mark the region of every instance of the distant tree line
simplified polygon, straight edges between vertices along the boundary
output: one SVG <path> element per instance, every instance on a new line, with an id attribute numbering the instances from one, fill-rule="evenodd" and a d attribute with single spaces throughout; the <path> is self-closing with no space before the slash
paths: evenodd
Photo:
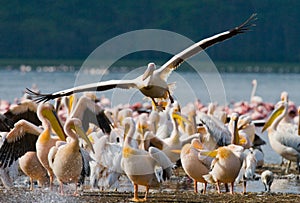
<path id="1" fill-rule="evenodd" d="M 291 62 L 300 61 L 300 1 L 294 0 L 268 0 L 264 1 L 256 0 L 229 0 L 225 1 L 213 0 L 193 0 L 183 1 L 161 0 L 124 0 L 120 1 L 114 0 L 94 0 L 84 1 L 74 0 L 70 1 L 56 0 L 33 0 L 29 1 L 15 0 L 2 0 L 0 11 L 0 58 L 49 59 L 84 59 L 97 47 L 107 40 L 120 34 L 139 29 L 162 29 L 176 32 L 196 41 L 238 25 L 246 19 L 253 13 L 258 13 L 256 25 L 251 32 L 234 38 L 211 48 L 207 51 L 212 59 L 218 61 L 259 61 L 274 62 L 278 61 Z M 142 53 L 131 57 L 145 58 L 150 57 L 160 58 L 160 54 Z"/>

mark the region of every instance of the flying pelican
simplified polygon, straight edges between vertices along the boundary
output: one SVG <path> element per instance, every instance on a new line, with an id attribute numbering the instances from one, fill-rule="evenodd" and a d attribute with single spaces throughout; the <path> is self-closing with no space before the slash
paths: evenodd
<path id="1" fill-rule="evenodd" d="M 265 124 L 262 130 L 263 133 L 267 128 L 268 130 L 268 135 L 271 147 L 276 152 L 281 156 L 286 159 L 297 163 L 298 171 L 300 172 L 299 162 L 300 156 L 300 136 L 296 133 L 298 132 L 291 133 L 288 129 L 278 128 L 278 125 L 281 120 L 285 117 L 288 112 L 288 103 L 285 101 L 282 101 L 278 102 L 275 109 Z M 288 165 L 287 172 L 288 172 L 289 167 Z"/>
<path id="2" fill-rule="evenodd" d="M 70 95 L 74 93 L 82 92 L 87 91 L 103 91 L 114 88 L 124 88 L 122 89 L 136 88 L 140 90 L 145 96 L 150 97 L 155 105 L 158 106 L 154 98 L 165 98 L 169 97 L 170 101 L 173 102 L 173 98 L 170 94 L 169 88 L 169 84 L 167 84 L 167 79 L 171 72 L 176 69 L 179 65 L 189 58 L 196 54 L 217 43 L 223 41 L 241 33 L 243 33 L 250 29 L 254 25 L 252 21 L 256 20 L 256 14 L 252 14 L 244 23 L 232 29 L 202 40 L 194 44 L 173 57 L 158 69 L 156 69 L 156 65 L 153 63 L 149 63 L 147 68 L 144 74 L 132 80 L 113 80 L 89 84 L 76 87 L 64 90 L 50 94 L 41 94 L 33 91 L 27 88 L 27 92 L 35 97 L 35 100 L 39 102 L 46 101 L 60 97 Z"/>
<path id="3" fill-rule="evenodd" d="M 76 118 L 71 118 L 66 121 L 64 128 L 65 132 L 70 140 L 65 144 L 60 144 L 60 146 L 57 145 L 52 147 L 49 152 L 48 157 L 49 164 L 58 180 L 60 184 L 60 191 L 62 195 L 64 195 L 63 186 L 64 183 L 70 183 L 72 182 L 76 184 L 76 188 L 74 194 L 74 195 L 78 195 L 77 186 L 83 167 L 83 161 L 82 155 L 80 151 L 79 142 L 78 136 L 85 140 L 88 145 L 92 151 L 94 151 L 93 147 L 91 143 L 80 127 L 81 127 L 81 121 Z"/>
<path id="4" fill-rule="evenodd" d="M 182 165 L 182 166 L 186 174 L 194 180 L 194 192 L 198 194 L 197 186 L 197 182 L 199 182 L 204 183 L 204 187 L 203 194 L 207 193 L 206 192 L 206 189 L 207 183 L 203 177 L 203 175 L 208 174 L 209 172 L 210 165 L 211 161 L 211 158 L 209 162 L 210 163 L 205 163 L 198 150 L 197 149 L 201 150 L 205 149 L 198 139 L 193 139 L 191 143 L 185 144 L 181 150 L 180 156 Z M 210 157 L 206 157 L 207 161 Z"/>
<path id="5" fill-rule="evenodd" d="M 11 136 L 7 136 L 0 150 L 0 167 L 5 168 L 11 165 L 13 161 L 17 160 L 19 157 L 23 156 L 26 152 L 31 151 L 36 151 L 39 160 L 43 166 L 47 171 L 50 178 L 50 189 L 52 186 L 54 176 L 52 170 L 49 165 L 47 156 L 50 149 L 57 141 L 61 140 L 65 140 L 65 135 L 63 130 L 54 111 L 54 107 L 48 103 L 38 105 L 37 113 L 38 117 L 42 123 L 43 129 L 39 135 L 30 133 L 25 133 L 21 131 L 11 134 Z M 57 136 L 51 136 L 52 129 L 55 131 Z M 32 128 L 36 128 L 36 126 L 30 123 L 28 126 L 31 126 Z"/>
<path id="6" fill-rule="evenodd" d="M 125 140 L 123 145 L 121 165 L 124 171 L 128 177 L 132 182 L 134 186 L 134 196 L 133 201 L 141 201 L 138 197 L 138 185 L 142 185 L 146 187 L 146 191 L 145 195 L 144 200 L 147 200 L 148 193 L 151 186 L 155 186 L 159 184 L 160 178 L 158 181 L 155 171 L 156 166 L 162 167 L 163 171 L 163 179 L 165 180 L 169 179 L 172 173 L 172 167 L 173 165 L 169 158 L 161 151 L 155 147 L 151 147 L 146 151 L 141 149 L 133 148 L 131 145 L 131 140 L 134 133 L 134 122 L 131 117 L 124 120 L 125 128 Z"/>

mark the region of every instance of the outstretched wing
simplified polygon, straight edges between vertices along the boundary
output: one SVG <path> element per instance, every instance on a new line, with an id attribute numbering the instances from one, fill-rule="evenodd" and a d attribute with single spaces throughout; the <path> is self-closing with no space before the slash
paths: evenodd
<path id="1" fill-rule="evenodd" d="M 78 101 L 72 113 L 71 117 L 79 118 L 82 122 L 82 126 L 86 132 L 89 127 L 89 123 L 92 123 L 96 125 L 101 128 L 101 130 L 105 133 L 110 134 L 112 127 L 112 125 L 110 121 L 105 114 L 103 109 L 99 106 L 92 100 L 86 96 L 82 96 Z"/>
<path id="2" fill-rule="evenodd" d="M 11 105 L 9 109 L 2 115 L 1 113 L 0 116 L 0 131 L 5 132 L 9 132 L 13 127 L 14 129 L 14 124 L 18 121 L 22 119 L 26 120 L 33 124 L 37 126 L 41 125 L 41 121 L 38 119 L 37 114 L 37 105 L 34 101 L 30 100 L 25 100 L 20 103 L 16 105 Z"/>
<path id="3" fill-rule="evenodd" d="M 30 151 L 36 151 L 36 149 L 35 145 L 39 135 L 42 131 L 41 129 L 32 124 L 25 120 L 21 120 L 16 123 L 14 128 L 9 132 L 5 139 L 3 144 L 0 149 L 0 167 L 5 168 L 10 165 L 16 160 L 27 152 Z"/>
<path id="4" fill-rule="evenodd" d="M 194 44 L 181 52 L 173 57 L 168 61 L 159 69 L 157 70 L 159 71 L 162 78 L 167 79 L 172 70 L 176 69 L 179 65 L 189 58 L 196 54 L 217 43 L 221 42 L 234 36 L 249 30 L 251 28 L 250 27 L 254 26 L 253 21 L 257 20 L 256 19 L 256 14 L 252 14 L 243 24 L 228 31 L 223 32 L 202 40 Z"/>
<path id="5" fill-rule="evenodd" d="M 104 91 L 115 88 L 120 88 L 125 89 L 134 88 L 138 87 L 134 80 L 110 80 L 108 81 L 100 82 L 83 85 L 68 89 L 57 92 L 50 94 L 41 94 L 33 91 L 27 88 L 26 87 L 26 92 L 33 97 L 36 102 L 44 102 L 57 98 L 71 95 L 75 93 L 90 91 Z"/>

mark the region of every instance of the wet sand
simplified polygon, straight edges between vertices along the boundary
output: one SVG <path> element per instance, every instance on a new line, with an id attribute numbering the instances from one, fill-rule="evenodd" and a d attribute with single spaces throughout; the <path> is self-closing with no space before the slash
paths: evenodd
<path id="1" fill-rule="evenodd" d="M 181 170 L 179 177 L 173 177 L 169 183 L 164 183 L 160 189 L 155 189 L 151 190 L 148 198 L 148 202 L 275 202 L 292 202 L 290 201 L 300 202 L 300 197 L 299 192 L 296 190 L 289 192 L 275 192 L 267 193 L 263 192 L 263 189 L 261 181 L 252 181 L 252 188 L 257 186 L 256 190 L 260 192 L 254 192 L 250 188 L 246 194 L 241 194 L 241 184 L 235 185 L 235 194 L 233 195 L 224 192 L 224 188 L 221 188 L 223 193 L 218 195 L 213 185 L 209 185 L 207 194 L 204 195 L 199 193 L 195 194 L 193 193 L 192 182 L 188 180 Z M 67 195 L 62 196 L 56 191 L 51 191 L 47 188 L 37 188 L 33 191 L 30 191 L 24 183 L 24 178 L 21 182 L 19 179 L 19 185 L 16 184 L 14 188 L 8 190 L 1 186 L 0 189 L 0 202 L 70 202 L 74 203 L 79 202 L 130 202 L 133 196 L 133 192 L 123 191 L 109 191 L 91 190 L 85 185 L 85 189 L 80 191 L 80 195 L 76 197 L 72 195 L 75 186 L 65 186 Z M 275 174 L 275 179 L 272 187 L 275 188 L 274 184 L 279 183 L 280 180 L 284 180 L 286 185 L 291 181 L 295 181 L 299 182 L 299 176 L 293 167 L 290 175 L 284 175 L 283 172 L 284 167 L 273 164 L 267 164 L 261 169 L 256 170 L 258 174 L 267 169 L 272 170 Z M 144 197 L 143 187 L 140 187 L 139 197 L 142 198 Z M 278 190 L 280 191 L 280 186 L 277 186 Z"/>

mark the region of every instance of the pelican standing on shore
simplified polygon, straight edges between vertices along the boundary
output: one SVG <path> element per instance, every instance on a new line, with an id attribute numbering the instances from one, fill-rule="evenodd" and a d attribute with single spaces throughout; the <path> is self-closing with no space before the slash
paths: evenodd
<path id="1" fill-rule="evenodd" d="M 286 159 L 297 163 L 297 167 L 299 172 L 300 172 L 299 164 L 300 156 L 300 137 L 297 133 L 297 131 L 293 132 L 295 133 L 290 132 L 287 128 L 278 128 L 278 125 L 283 118 L 284 120 L 284 118 L 288 112 L 288 103 L 285 101 L 282 101 L 278 102 L 275 109 L 265 124 L 262 130 L 263 133 L 267 128 L 268 130 L 268 135 L 271 147 L 276 152 L 281 156 Z M 288 166 L 287 171 L 287 173 L 289 168 Z"/>
<path id="2" fill-rule="evenodd" d="M 103 91 L 108 90 L 114 88 L 124 88 L 122 89 L 136 88 L 140 90 L 144 95 L 151 98 L 155 106 L 157 106 L 157 102 L 153 98 L 169 98 L 172 103 L 174 101 L 170 93 L 169 86 L 167 79 L 170 74 L 174 70 L 182 63 L 186 60 L 198 53 L 215 44 L 223 41 L 241 33 L 248 31 L 254 25 L 253 23 L 256 19 L 256 14 L 252 14 L 244 23 L 232 29 L 202 40 L 194 44 L 173 57 L 158 69 L 156 69 L 155 63 L 149 63 L 147 68 L 144 74 L 132 80 L 113 80 L 89 84 L 76 87 L 64 90 L 50 94 L 41 94 L 33 91 L 27 88 L 27 93 L 33 96 L 37 102 L 46 101 L 60 97 L 70 95 L 74 93 L 89 91 Z"/>
<path id="3" fill-rule="evenodd" d="M 125 128 L 125 140 L 123 146 L 121 165 L 124 171 L 128 177 L 132 182 L 134 186 L 134 196 L 133 201 L 141 201 L 138 196 L 138 185 L 142 185 L 146 187 L 146 191 L 144 199 L 141 199 L 146 201 L 149 191 L 150 186 L 157 186 L 163 180 L 158 179 L 155 172 L 156 167 L 161 167 L 163 171 L 162 177 L 164 181 L 170 178 L 172 173 L 172 167 L 173 165 L 169 158 L 160 150 L 154 147 L 150 147 L 147 151 L 137 148 L 133 148 L 130 144 L 134 133 L 134 122 L 131 117 L 124 120 Z"/>
<path id="4" fill-rule="evenodd" d="M 85 140 L 92 151 L 94 152 L 93 147 L 87 136 L 86 136 L 81 128 L 81 121 L 76 118 L 71 118 L 66 121 L 64 128 L 65 132 L 70 139 L 67 143 L 52 147 L 49 152 L 48 157 L 49 164 L 58 180 L 60 185 L 60 191 L 62 195 L 64 195 L 63 186 L 64 183 L 68 183 L 72 182 L 75 183 L 76 187 L 74 195 L 78 195 L 77 186 L 83 167 L 82 155 L 81 154 L 79 144 L 78 136 Z"/>

